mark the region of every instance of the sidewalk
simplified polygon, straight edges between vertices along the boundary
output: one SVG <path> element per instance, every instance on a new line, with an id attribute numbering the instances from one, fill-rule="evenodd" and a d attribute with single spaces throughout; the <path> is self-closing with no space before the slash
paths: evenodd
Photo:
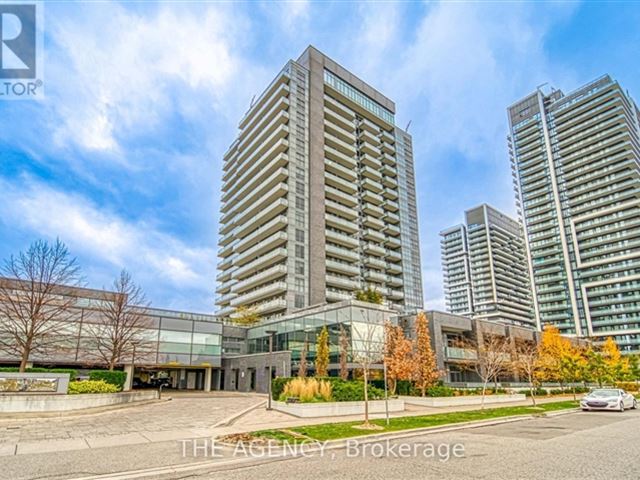
<path id="1" fill-rule="evenodd" d="M 118 415 L 112 419 L 108 413 L 98 423 L 95 416 L 67 424 L 59 419 L 42 419 L 34 430 L 33 420 L 20 425 L 0 427 L 2 438 L 0 442 L 0 456 L 57 452 L 171 442 L 201 438 L 213 438 L 223 435 L 267 429 L 277 429 L 316 424 L 344 422 L 362 420 L 362 415 L 303 419 L 279 412 L 266 410 L 264 396 L 242 397 L 233 395 L 216 398 L 232 404 L 226 408 L 214 407 L 209 402 L 217 400 L 210 397 L 179 395 L 164 408 L 154 405 L 130 411 L 128 415 Z M 393 417 L 427 415 L 480 409 L 477 405 L 458 407 L 442 407 L 434 408 L 407 406 L 407 410 L 389 415 Z M 486 408 L 530 405 L 530 400 L 493 405 L 488 404 Z M 573 399 L 571 395 L 538 399 L 539 404 Z M 384 418 L 384 414 L 372 414 L 370 418 Z M 25 426 L 31 426 L 31 434 L 25 435 Z M 163 416 L 161 423 L 156 416 Z M 59 428 L 66 428 L 65 432 L 60 432 Z M 221 410 L 216 414 L 215 409 Z"/>
<path id="2" fill-rule="evenodd" d="M 243 433 L 260 430 L 288 428 L 309 425 L 355 421 L 363 419 L 363 415 L 355 415 L 334 417 L 300 418 L 283 413 L 274 410 L 270 412 L 263 408 L 259 408 L 240 418 L 231 425 L 216 430 L 218 436 L 235 433 Z M 421 407 L 407 404 L 404 412 L 390 413 L 390 418 L 428 415 L 475 410 L 481 409 L 479 405 L 448 407 Z M 494 408 L 520 406 L 530 406 L 532 402 L 528 399 L 524 401 L 495 404 L 487 404 L 485 408 Z M 537 404 L 573 400 L 573 395 L 566 395 L 547 398 L 536 398 Z M 385 418 L 385 414 L 370 414 L 370 418 L 375 419 Z"/>

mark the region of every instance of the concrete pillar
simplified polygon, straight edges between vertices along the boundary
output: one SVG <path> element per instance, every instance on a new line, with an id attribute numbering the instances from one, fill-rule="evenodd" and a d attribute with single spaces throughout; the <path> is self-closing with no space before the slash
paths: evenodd
<path id="1" fill-rule="evenodd" d="M 123 391 L 128 391 L 132 390 L 134 371 L 134 365 L 128 364 L 130 365 L 125 365 L 124 370 L 127 375 L 124 386 L 123 387 Z"/>
<path id="2" fill-rule="evenodd" d="M 28 368 L 33 368 L 33 362 L 27 362 L 25 368 L 30 369 Z"/>
<path id="3" fill-rule="evenodd" d="M 212 379 L 212 375 L 213 369 L 210 367 L 206 368 L 205 368 L 204 389 L 205 392 L 209 392 L 211 391 Z"/>

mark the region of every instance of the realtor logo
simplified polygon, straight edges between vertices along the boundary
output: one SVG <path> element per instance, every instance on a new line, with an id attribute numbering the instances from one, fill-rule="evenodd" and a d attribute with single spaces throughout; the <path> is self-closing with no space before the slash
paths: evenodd
<path id="1" fill-rule="evenodd" d="M 11 2 L 0 0 L 0 100 L 44 99 L 43 68 L 43 6 L 41 2 L 15 0 Z"/>
<path id="2" fill-rule="evenodd" d="M 0 39 L 1 43 L 0 56 L 0 78 L 11 79 L 36 79 L 36 4 L 0 4 Z"/>

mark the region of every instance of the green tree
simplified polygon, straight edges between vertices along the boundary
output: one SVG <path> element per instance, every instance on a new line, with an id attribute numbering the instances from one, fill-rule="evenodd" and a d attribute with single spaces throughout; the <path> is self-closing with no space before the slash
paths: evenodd
<path id="1" fill-rule="evenodd" d="M 640 379 L 640 356 L 636 355 L 628 356 L 628 365 L 629 367 L 627 376 L 628 380 L 638 382 Z"/>
<path id="2" fill-rule="evenodd" d="M 329 374 L 327 370 L 329 361 L 329 337 L 327 328 L 325 325 L 318 336 L 316 349 L 315 372 L 316 377 L 325 377 Z"/>
<path id="3" fill-rule="evenodd" d="M 604 383 L 610 380 L 609 369 L 604 357 L 602 353 L 591 348 L 587 352 L 586 356 L 587 360 L 586 368 L 587 378 L 591 381 L 598 383 L 599 387 L 602 387 Z"/>
<path id="4" fill-rule="evenodd" d="M 359 290 L 355 292 L 355 300 L 376 304 L 381 304 L 384 302 L 384 298 L 381 292 L 370 286 L 363 290 Z"/>

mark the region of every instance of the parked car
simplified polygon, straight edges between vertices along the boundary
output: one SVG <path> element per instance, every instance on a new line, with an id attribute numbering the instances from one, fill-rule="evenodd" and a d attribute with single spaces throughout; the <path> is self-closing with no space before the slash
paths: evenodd
<path id="1" fill-rule="evenodd" d="M 634 396 L 620 389 L 595 389 L 583 397 L 579 405 L 583 411 L 596 410 L 615 410 L 623 412 L 626 409 L 637 409 L 637 401 Z"/>

